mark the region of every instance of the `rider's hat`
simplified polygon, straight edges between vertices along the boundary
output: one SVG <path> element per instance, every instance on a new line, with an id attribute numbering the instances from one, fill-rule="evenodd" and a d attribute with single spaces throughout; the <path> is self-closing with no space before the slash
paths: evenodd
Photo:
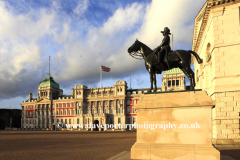
<path id="1" fill-rule="evenodd" d="M 172 34 L 170 33 L 170 29 L 167 27 L 165 27 L 163 32 L 162 30 L 161 33 L 165 33 L 164 32 L 168 34 Z"/>

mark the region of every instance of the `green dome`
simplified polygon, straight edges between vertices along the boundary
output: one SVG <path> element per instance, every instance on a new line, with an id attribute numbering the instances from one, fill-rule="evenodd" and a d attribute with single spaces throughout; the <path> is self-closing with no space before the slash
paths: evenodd
<path id="1" fill-rule="evenodd" d="M 173 69 L 165 71 L 164 70 L 164 74 L 171 73 L 178 73 L 182 72 L 182 70 L 178 68 L 173 68 Z"/>
<path id="2" fill-rule="evenodd" d="M 39 87 L 49 87 L 47 86 L 53 87 L 59 89 L 59 84 L 55 82 L 51 76 L 47 76 L 46 79 L 39 83 Z"/>

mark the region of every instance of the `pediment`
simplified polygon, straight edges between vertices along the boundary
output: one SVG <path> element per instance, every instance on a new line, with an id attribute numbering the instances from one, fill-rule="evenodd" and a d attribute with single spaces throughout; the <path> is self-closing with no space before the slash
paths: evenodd
<path id="1" fill-rule="evenodd" d="M 51 102 L 51 100 L 44 98 L 40 98 L 42 99 L 37 100 L 37 102 L 47 103 Z"/>

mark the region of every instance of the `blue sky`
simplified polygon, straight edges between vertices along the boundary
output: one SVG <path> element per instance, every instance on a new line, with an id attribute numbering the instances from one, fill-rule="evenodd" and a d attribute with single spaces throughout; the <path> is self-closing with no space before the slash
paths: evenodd
<path id="1" fill-rule="evenodd" d="M 137 38 L 151 48 L 157 47 L 161 42 L 163 37 L 160 31 L 167 26 L 169 27 L 174 36 L 174 40 L 173 49 L 191 49 L 194 23 L 194 19 L 200 9 L 206 0 L 167 0 L 100 0 L 96 1 L 84 0 L 21 0 L 2 0 L 0 3 L 0 75 L 0 108 L 12 106 L 10 108 L 20 108 L 20 103 L 28 98 L 28 93 L 33 93 L 33 97 L 37 96 L 37 89 L 40 81 L 44 80 L 48 72 L 48 57 L 51 56 L 51 75 L 64 91 L 64 94 L 70 94 L 75 85 L 80 84 L 85 84 L 92 88 L 100 87 L 100 64 L 111 68 L 110 73 L 103 73 L 103 87 L 114 86 L 114 82 L 121 80 L 125 80 L 129 85 L 130 81 L 129 75 L 131 70 L 132 76 L 132 88 L 149 88 L 150 84 L 149 75 L 144 66 L 144 61 L 136 60 L 128 55 L 127 50 Z M 161 87 L 161 75 L 157 75 L 157 81 L 158 87 Z"/>

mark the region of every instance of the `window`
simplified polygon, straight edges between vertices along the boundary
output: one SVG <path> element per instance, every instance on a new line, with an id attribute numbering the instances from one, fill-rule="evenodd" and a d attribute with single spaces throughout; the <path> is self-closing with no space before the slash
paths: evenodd
<path id="1" fill-rule="evenodd" d="M 28 106 L 25 108 L 28 109 Z"/>
<path id="2" fill-rule="evenodd" d="M 118 124 L 120 124 L 121 123 L 121 119 L 119 117 L 118 119 Z"/>
<path id="3" fill-rule="evenodd" d="M 111 109 L 111 114 L 113 114 L 113 109 Z"/>
<path id="4" fill-rule="evenodd" d="M 57 124 L 59 121 L 59 119 L 57 119 Z"/>
<path id="5" fill-rule="evenodd" d="M 63 107 L 63 104 L 61 104 L 61 107 Z"/>
<path id="6" fill-rule="evenodd" d="M 52 119 L 52 123 L 54 123 L 54 119 Z"/>
<path id="7" fill-rule="evenodd" d="M 102 110 L 99 109 L 98 113 L 102 113 L 100 111 Z"/>
<path id="8" fill-rule="evenodd" d="M 130 105 L 130 100 L 127 100 L 127 104 Z"/>
<path id="9" fill-rule="evenodd" d="M 87 114 L 89 114 L 89 110 L 87 108 Z"/>
<path id="10" fill-rule="evenodd" d="M 176 80 L 176 86 L 179 86 L 179 80 Z"/>
<path id="11" fill-rule="evenodd" d="M 67 115 L 67 110 L 65 110 L 65 115 Z"/>
<path id="12" fill-rule="evenodd" d="M 67 107 L 67 104 L 65 104 L 65 107 Z"/>
<path id="13" fill-rule="evenodd" d="M 63 123 L 63 119 L 61 119 L 62 124 Z"/>
<path id="14" fill-rule="evenodd" d="M 175 86 L 175 80 L 172 81 L 172 86 Z"/>
<path id="15" fill-rule="evenodd" d="M 133 125 L 135 122 L 135 118 L 133 118 Z"/>
<path id="16" fill-rule="evenodd" d="M 132 104 L 136 104 L 136 100 L 131 101 L 134 103 Z"/>
<path id="17" fill-rule="evenodd" d="M 110 118 L 110 124 L 113 124 L 113 118 Z"/>
<path id="18" fill-rule="evenodd" d="M 52 108 L 54 108 L 54 104 L 53 103 Z"/>
<path id="19" fill-rule="evenodd" d="M 79 124 L 79 119 L 77 119 L 77 124 Z"/>
<path id="20" fill-rule="evenodd" d="M 119 108 L 119 113 L 121 113 L 121 108 Z"/>
<path id="21" fill-rule="evenodd" d="M 132 107 L 132 113 L 135 113 L 134 107 Z"/>
<path id="22" fill-rule="evenodd" d="M 171 81 L 168 81 L 168 87 L 171 87 Z"/>
<path id="23" fill-rule="evenodd" d="M 59 111 L 57 111 L 57 115 L 59 115 Z"/>
<path id="24" fill-rule="evenodd" d="M 68 104 L 71 106 L 69 107 L 72 107 L 72 103 Z"/>
<path id="25" fill-rule="evenodd" d="M 69 111 L 69 115 L 72 115 L 72 111 L 70 109 Z"/>
<path id="26" fill-rule="evenodd" d="M 105 109 L 104 113 L 107 113 L 107 109 Z"/>
<path id="27" fill-rule="evenodd" d="M 128 124 L 132 123 L 130 122 L 130 118 L 127 118 L 127 124 Z"/>
<path id="28" fill-rule="evenodd" d="M 71 124 L 71 119 L 69 119 L 69 124 Z"/>
<path id="29" fill-rule="evenodd" d="M 31 120 L 30 119 L 29 124 L 31 124 Z"/>
<path id="30" fill-rule="evenodd" d="M 94 112 L 94 108 L 92 111 L 93 115 L 95 111 Z"/>
<path id="31" fill-rule="evenodd" d="M 127 107 L 127 113 L 130 113 L 130 107 Z"/>
<path id="32" fill-rule="evenodd" d="M 59 108 L 59 104 L 57 104 L 57 108 Z"/>
<path id="33" fill-rule="evenodd" d="M 80 114 L 80 110 L 78 110 L 78 114 Z"/>
<path id="34" fill-rule="evenodd" d="M 67 124 L 67 119 L 65 119 L 65 124 Z"/>
<path id="35" fill-rule="evenodd" d="M 26 124 L 28 124 L 28 120 L 26 120 Z"/>
<path id="36" fill-rule="evenodd" d="M 61 115 L 63 115 L 63 110 L 61 110 Z"/>
<path id="37" fill-rule="evenodd" d="M 54 115 L 54 111 L 52 111 L 52 115 Z"/>

